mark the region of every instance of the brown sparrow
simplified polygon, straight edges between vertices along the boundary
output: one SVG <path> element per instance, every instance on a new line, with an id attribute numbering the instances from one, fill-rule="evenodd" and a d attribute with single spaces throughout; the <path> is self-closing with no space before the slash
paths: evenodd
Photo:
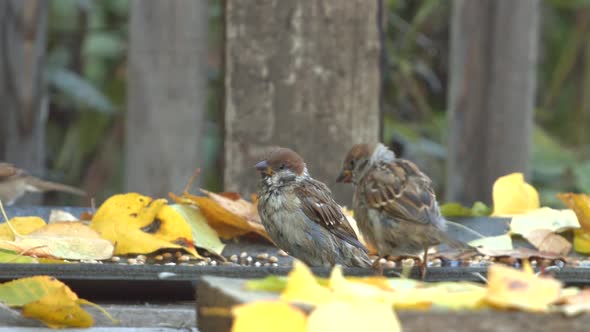
<path id="1" fill-rule="evenodd" d="M 8 163 L 0 162 L 0 200 L 6 205 L 11 205 L 27 192 L 61 191 L 81 196 L 87 195 L 86 193 L 79 189 L 62 184 L 42 180 L 33 176 L 29 175 L 25 170 L 19 169 Z"/>
<path id="2" fill-rule="evenodd" d="M 378 252 L 380 256 L 398 255 L 413 255 L 419 252 L 424 252 L 421 268 L 422 277 L 425 277 L 427 262 L 427 252 L 429 247 L 444 243 L 457 248 L 472 248 L 462 242 L 450 238 L 446 233 L 446 221 L 440 212 L 430 178 L 420 171 L 416 165 L 408 160 L 396 159 L 395 154 L 382 144 L 360 144 L 353 146 L 347 155 L 337 182 L 353 183 L 355 187 L 353 199 L 353 211 L 360 230 L 364 237 Z"/>
<path id="3" fill-rule="evenodd" d="M 267 232 L 276 244 L 291 255 L 310 266 L 331 266 L 338 264 L 345 266 L 367 267 L 371 266 L 371 262 L 367 255 L 367 249 L 361 244 L 338 204 L 334 200 L 330 191 L 325 184 L 314 179 L 310 176 L 303 160 L 298 154 L 288 148 L 276 148 L 269 155 L 267 159 L 259 162 L 255 166 L 261 175 L 261 180 L 258 195 L 258 210 L 263 224 Z"/>

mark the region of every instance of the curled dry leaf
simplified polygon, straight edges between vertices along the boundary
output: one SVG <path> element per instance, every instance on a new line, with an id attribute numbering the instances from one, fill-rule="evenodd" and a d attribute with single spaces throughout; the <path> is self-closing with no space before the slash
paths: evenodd
<path id="1" fill-rule="evenodd" d="M 250 233 L 255 233 L 272 242 L 272 240 L 266 232 L 258 214 L 256 205 L 245 200 L 235 193 L 225 193 L 217 194 L 201 189 L 206 196 L 197 196 L 184 192 L 180 197 L 170 193 L 170 197 L 178 203 L 183 204 L 192 204 L 197 206 L 205 217 L 210 226 L 214 228 L 220 237 L 224 239 L 228 239 L 241 236 Z"/>
<path id="2" fill-rule="evenodd" d="M 554 233 L 550 230 L 544 229 L 537 229 L 532 231 L 527 234 L 526 239 L 538 249 L 544 252 L 551 253 L 559 255 L 567 255 L 571 251 L 572 245 L 569 241 L 560 235 Z"/>
<path id="3" fill-rule="evenodd" d="M 10 226 L 20 235 L 26 235 L 32 232 L 45 226 L 46 224 L 42 218 L 34 216 L 28 217 L 15 217 L 10 219 L 8 223 L 0 223 L 0 240 L 14 241 L 15 235 L 13 231 Z"/>
<path id="4" fill-rule="evenodd" d="M 556 195 L 562 202 L 575 212 L 575 213 L 582 228 L 574 231 L 574 249 L 578 252 L 584 254 L 590 254 L 590 196 L 585 194 L 565 193 L 561 193 Z"/>

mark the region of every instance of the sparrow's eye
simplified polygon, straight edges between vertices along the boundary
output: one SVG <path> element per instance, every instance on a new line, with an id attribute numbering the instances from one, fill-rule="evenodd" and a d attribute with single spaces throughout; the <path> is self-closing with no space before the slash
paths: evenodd
<path id="1" fill-rule="evenodd" d="M 279 167 L 280 170 L 284 170 L 285 168 L 285 164 L 281 164 Z"/>

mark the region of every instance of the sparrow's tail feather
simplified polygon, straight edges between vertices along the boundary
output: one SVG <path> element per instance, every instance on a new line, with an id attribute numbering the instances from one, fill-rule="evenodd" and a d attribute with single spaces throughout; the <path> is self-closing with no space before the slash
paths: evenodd
<path id="1" fill-rule="evenodd" d="M 449 225 L 453 225 L 453 226 L 461 229 L 477 237 L 478 238 L 484 238 L 485 236 L 478 232 L 462 224 L 448 220 L 446 220 L 446 224 Z"/>
<path id="2" fill-rule="evenodd" d="M 80 196 L 86 196 L 86 192 L 80 189 L 70 186 L 58 183 L 43 180 L 33 177 L 27 177 L 27 184 L 32 191 L 39 191 L 43 192 L 48 191 L 59 191 L 68 193 Z"/>

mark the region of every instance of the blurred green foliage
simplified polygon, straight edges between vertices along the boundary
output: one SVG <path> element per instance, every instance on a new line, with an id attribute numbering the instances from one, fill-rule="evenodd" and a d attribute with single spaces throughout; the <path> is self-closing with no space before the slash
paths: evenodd
<path id="1" fill-rule="evenodd" d="M 80 183 L 100 200 L 123 189 L 123 139 L 126 84 L 129 8 L 128 0 L 52 0 L 50 14 L 48 56 L 46 75 L 51 95 L 48 135 L 49 168 L 64 170 L 66 183 Z M 448 66 L 450 1 L 430 0 L 385 0 L 383 39 L 386 51 L 383 58 L 384 85 L 383 96 L 384 115 L 383 138 L 405 156 L 414 160 L 424 168 L 438 186 L 437 191 L 443 193 L 447 122 L 445 118 Z M 540 190 L 543 203 L 556 204 L 554 193 L 560 191 L 590 191 L 590 91 L 590 0 L 545 0 L 542 7 L 542 37 L 540 45 L 536 121 L 532 159 L 532 182 Z M 223 10 L 219 1 L 210 1 L 209 100 L 203 144 L 206 163 L 203 167 L 204 186 L 213 190 L 221 190 L 222 142 L 222 50 Z M 52 203 L 68 204 L 67 200 Z"/>

